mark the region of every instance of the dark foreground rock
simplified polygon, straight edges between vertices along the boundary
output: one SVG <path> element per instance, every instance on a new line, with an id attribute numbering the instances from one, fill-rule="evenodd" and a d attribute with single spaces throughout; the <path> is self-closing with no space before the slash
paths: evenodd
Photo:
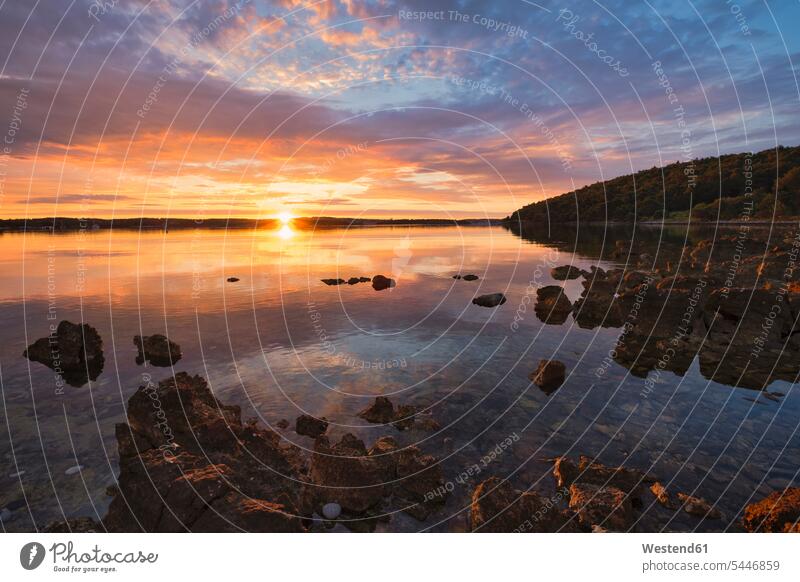
<path id="1" fill-rule="evenodd" d="M 47 525 L 42 531 L 44 533 L 92 533 L 105 532 L 103 525 L 90 518 L 82 517 L 80 518 L 75 518 L 62 521 L 53 522 Z"/>
<path id="2" fill-rule="evenodd" d="M 328 278 L 326 279 L 320 279 L 322 280 L 320 281 L 329 286 L 336 286 L 341 285 L 346 283 L 347 282 L 343 279 L 339 278 Z"/>
<path id="3" fill-rule="evenodd" d="M 800 522 L 800 488 L 788 488 L 782 491 L 776 491 L 760 501 L 748 505 L 745 509 L 742 524 L 745 530 L 749 532 L 795 532 L 800 533 L 798 526 Z"/>
<path id="4" fill-rule="evenodd" d="M 116 431 L 120 461 L 120 473 L 112 502 L 102 525 L 110 531 L 125 532 L 233 532 L 237 531 L 296 532 L 305 530 L 301 516 L 310 514 L 310 508 L 298 483 L 302 481 L 296 451 L 280 447 L 280 437 L 272 431 L 243 424 L 239 407 L 224 405 L 214 397 L 203 378 L 180 373 L 155 385 L 149 384 L 141 387 L 128 401 L 128 424 L 117 424 Z"/>
<path id="5" fill-rule="evenodd" d="M 374 290 L 379 291 L 394 287 L 396 286 L 396 282 L 392 279 L 381 275 L 375 275 L 372 279 L 372 286 Z"/>
<path id="6" fill-rule="evenodd" d="M 232 283 L 240 281 L 241 280 L 237 277 L 229 277 L 225 280 L 228 282 Z"/>
<path id="7" fill-rule="evenodd" d="M 492 294 L 481 295 L 473 298 L 472 303 L 479 306 L 484 307 L 495 307 L 504 304 L 506 301 L 506 296 L 502 293 L 494 293 Z"/>
<path id="8" fill-rule="evenodd" d="M 56 329 L 50 336 L 38 339 L 24 351 L 23 356 L 32 361 L 40 363 L 54 370 L 71 386 L 79 387 L 85 384 L 90 380 L 94 381 L 102 372 L 104 364 L 103 342 L 97 330 L 88 324 L 75 324 L 65 320 L 60 322 Z"/>
<path id="9" fill-rule="evenodd" d="M 163 335 L 159 334 L 147 336 L 134 336 L 133 341 L 138 350 L 138 354 L 136 358 L 136 363 L 140 365 L 146 361 L 155 366 L 162 367 L 167 367 L 173 365 L 182 358 L 182 352 L 180 346 Z"/>
<path id="10" fill-rule="evenodd" d="M 301 415 L 296 419 L 295 428 L 295 432 L 300 435 L 316 438 L 320 436 L 326 432 L 329 424 L 326 418 L 322 418 L 318 419 L 308 415 Z"/>
<path id="11" fill-rule="evenodd" d="M 523 492 L 512 487 L 508 482 L 495 477 L 490 477 L 478 485 L 472 493 L 470 509 L 470 522 L 472 531 L 488 533 L 536 532 L 540 533 L 576 531 L 576 527 L 569 514 L 557 506 L 557 502 L 532 491 Z"/>
<path id="12" fill-rule="evenodd" d="M 576 482 L 569 487 L 570 497 L 569 508 L 577 514 L 580 524 L 584 527 L 590 529 L 596 525 L 610 531 L 627 531 L 632 527 L 635 517 L 632 503 L 628 493 L 616 487 L 608 485 L 604 486 L 583 482 Z"/>
<path id="13" fill-rule="evenodd" d="M 313 493 L 317 506 L 336 502 L 343 511 L 352 515 L 363 515 L 375 510 L 391 495 L 398 507 L 418 519 L 423 520 L 444 502 L 446 495 L 433 495 L 444 490 L 444 481 L 440 466 L 434 457 L 424 454 L 415 446 L 400 449 L 392 437 L 382 437 L 368 450 L 360 439 L 348 433 L 338 443 L 331 445 L 325 436 L 317 440 L 310 464 L 309 477 L 315 486 Z"/>

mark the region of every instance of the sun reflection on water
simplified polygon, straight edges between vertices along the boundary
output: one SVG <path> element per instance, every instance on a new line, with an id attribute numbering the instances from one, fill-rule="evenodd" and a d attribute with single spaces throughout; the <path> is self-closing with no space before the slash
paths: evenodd
<path id="1" fill-rule="evenodd" d="M 277 236 L 283 240 L 288 240 L 295 236 L 296 232 L 289 224 L 284 224 L 281 228 L 277 230 Z"/>

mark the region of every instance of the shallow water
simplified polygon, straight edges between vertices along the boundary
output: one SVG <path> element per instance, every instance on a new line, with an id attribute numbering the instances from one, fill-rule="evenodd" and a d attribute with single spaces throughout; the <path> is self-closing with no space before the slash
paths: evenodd
<path id="1" fill-rule="evenodd" d="M 379 528 L 393 531 L 466 529 L 468 494 L 482 479 L 494 474 L 552 496 L 554 486 L 547 457 L 583 454 L 649 471 L 674 488 L 702 495 L 722 510 L 726 519 L 713 527 L 726 528 L 748 502 L 798 482 L 800 398 L 794 385 L 778 381 L 769 388 L 786 394 L 779 402 L 752 401 L 753 392 L 706 380 L 695 361 L 684 377 L 662 373 L 652 394 L 642 395 L 644 380 L 607 358 L 620 332 L 612 328 L 580 329 L 571 317 L 562 325 L 545 325 L 534 316 L 535 286 L 553 284 L 549 268 L 563 264 L 611 266 L 592 245 L 573 245 L 567 235 L 533 243 L 499 227 L 370 228 L 297 232 L 288 227 L 280 231 L 215 231 L 50 233 L 0 234 L 0 355 L 3 413 L 0 417 L 0 495 L 4 530 L 33 530 L 65 516 L 102 518 L 110 500 L 106 493 L 117 472 L 115 424 L 124 421 L 125 401 L 150 375 L 156 381 L 172 373 L 171 369 L 137 365 L 133 335 L 163 333 L 181 345 L 184 356 L 174 368 L 207 377 L 218 399 L 242 406 L 243 418 L 256 417 L 266 426 L 306 413 L 329 418 L 333 439 L 351 431 L 369 443 L 385 433 L 439 456 L 453 491 L 444 509 L 422 523 L 404 514 L 395 514 Z M 91 323 L 104 339 L 105 367 L 97 380 L 80 387 L 65 385 L 49 368 L 21 357 L 24 349 L 60 320 Z M 369 425 L 355 415 L 381 393 L 396 402 L 425 406 L 442 425 L 441 431 L 400 433 L 389 427 Z M 541 358 L 564 361 L 568 374 L 565 384 L 548 396 L 527 379 Z M 379 274 L 395 278 L 398 286 L 377 293 L 368 283 L 327 287 L 319 279 Z M 505 292 L 509 301 L 494 310 L 470 304 L 475 294 Z M 704 529 L 707 525 L 679 516 L 664 529 Z M 280 431 L 288 441 L 310 449 L 313 442 L 291 430 Z M 582 293 L 579 280 L 564 283 L 571 301 Z M 510 436 L 515 442 L 482 464 L 488 453 Z M 453 280 L 454 273 L 477 273 L 479 281 Z"/>

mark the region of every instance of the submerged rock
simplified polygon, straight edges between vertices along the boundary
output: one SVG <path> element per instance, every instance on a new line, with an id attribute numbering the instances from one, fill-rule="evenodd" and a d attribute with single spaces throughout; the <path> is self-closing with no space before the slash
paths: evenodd
<path id="1" fill-rule="evenodd" d="M 529 377 L 534 383 L 544 391 L 549 394 L 562 385 L 565 379 L 565 366 L 562 362 L 555 360 L 540 360 L 538 367 Z"/>
<path id="2" fill-rule="evenodd" d="M 325 284 L 329 286 L 335 286 L 343 284 L 347 282 L 343 279 L 339 278 L 329 278 L 325 279 L 321 279 L 321 281 Z"/>
<path id="3" fill-rule="evenodd" d="M 295 432 L 300 435 L 316 438 L 320 436 L 326 432 L 329 424 L 325 418 L 318 419 L 308 415 L 301 415 L 296 419 L 295 428 Z"/>
<path id="4" fill-rule="evenodd" d="M 800 522 L 800 488 L 786 488 L 782 491 L 775 491 L 760 501 L 747 505 L 744 511 L 742 522 L 743 528 L 750 532 L 795 532 L 800 533 L 798 526 Z"/>
<path id="5" fill-rule="evenodd" d="M 374 290 L 379 291 L 389 288 L 396 287 L 396 282 L 392 279 L 386 277 L 382 275 L 375 275 L 372 279 L 372 286 Z"/>
<path id="6" fill-rule="evenodd" d="M 678 492 L 677 497 L 682 503 L 683 510 L 689 514 L 698 517 L 710 519 L 720 519 L 722 516 L 721 512 L 715 508 L 704 499 Z"/>
<path id="7" fill-rule="evenodd" d="M 506 296 L 502 293 L 494 293 L 492 294 L 481 295 L 473 298 L 472 303 L 479 306 L 484 307 L 495 307 L 504 304 L 506 301 Z"/>
<path id="8" fill-rule="evenodd" d="M 468 274 L 461 277 L 461 278 L 466 281 L 474 281 L 479 279 L 480 278 L 476 275 L 472 274 Z"/>
<path id="9" fill-rule="evenodd" d="M 550 272 L 552 278 L 556 280 L 568 280 L 577 279 L 585 273 L 583 270 L 572 265 L 565 265 L 552 268 Z"/>
<path id="10" fill-rule="evenodd" d="M 627 493 L 635 493 L 643 484 L 655 482 L 655 478 L 635 469 L 624 467 L 610 467 L 594 461 L 590 458 L 582 455 L 577 465 L 570 459 L 566 457 L 560 457 L 555 459 L 553 472 L 559 487 L 568 487 L 575 482 L 589 483 L 597 485 L 610 485 L 620 489 Z"/>
<path id="11" fill-rule="evenodd" d="M 391 424 L 399 430 L 407 430 L 411 428 L 415 425 L 416 415 L 418 411 L 417 407 L 410 405 L 399 405 L 396 409 L 394 405 L 388 398 L 380 396 L 376 398 L 373 404 L 358 413 L 358 416 L 368 422 L 378 424 Z M 425 419 L 432 423 L 436 423 L 431 419 Z M 419 427 L 424 428 L 425 423 Z"/>
<path id="12" fill-rule="evenodd" d="M 228 282 L 232 283 L 240 281 L 241 280 L 237 277 L 229 277 L 225 280 Z"/>
<path id="13" fill-rule="evenodd" d="M 159 334 L 148 336 L 134 336 L 133 341 L 138 350 L 138 354 L 136 358 L 136 363 L 140 365 L 147 361 L 154 366 L 163 367 L 167 367 L 173 365 L 182 358 L 182 354 L 180 346 L 163 335 Z"/>
<path id="14" fill-rule="evenodd" d="M 90 380 L 94 381 L 102 372 L 104 365 L 103 341 L 95 328 L 87 324 L 75 324 L 65 320 L 60 322 L 57 328 L 50 336 L 38 339 L 24 351 L 23 356 L 32 361 L 43 364 L 56 372 L 71 386 L 79 387 L 85 384 Z"/>

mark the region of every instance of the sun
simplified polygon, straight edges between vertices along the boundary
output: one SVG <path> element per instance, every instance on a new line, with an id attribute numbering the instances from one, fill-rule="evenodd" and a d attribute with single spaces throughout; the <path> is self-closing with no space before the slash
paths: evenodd
<path id="1" fill-rule="evenodd" d="M 286 211 L 277 214 L 277 218 L 282 224 L 287 225 L 291 222 L 294 217 L 290 212 Z"/>

